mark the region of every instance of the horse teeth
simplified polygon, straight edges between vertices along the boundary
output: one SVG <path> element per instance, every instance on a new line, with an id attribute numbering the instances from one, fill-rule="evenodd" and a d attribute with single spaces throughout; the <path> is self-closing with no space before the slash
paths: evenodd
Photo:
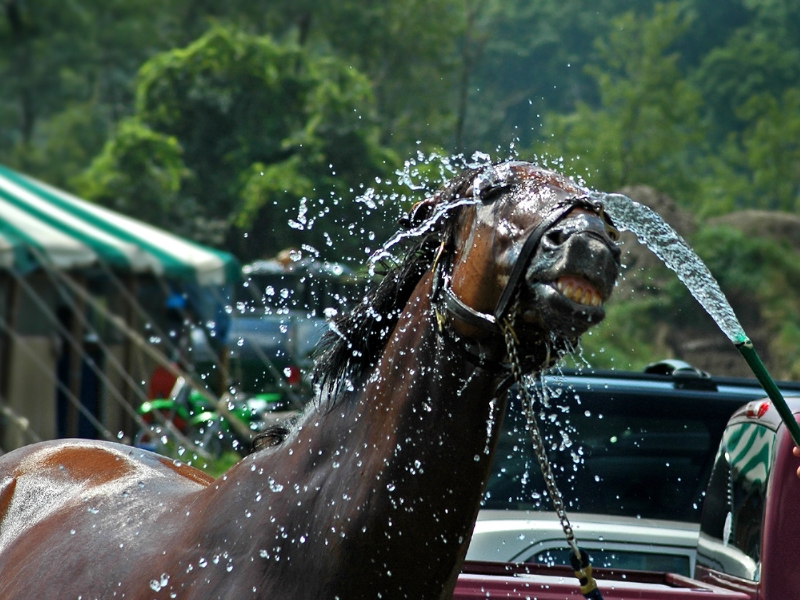
<path id="1" fill-rule="evenodd" d="M 566 282 L 560 278 L 554 282 L 554 287 L 564 296 L 568 299 L 578 304 L 590 306 L 600 306 L 602 303 L 602 299 L 598 292 L 590 286 L 584 286 L 568 279 Z"/>

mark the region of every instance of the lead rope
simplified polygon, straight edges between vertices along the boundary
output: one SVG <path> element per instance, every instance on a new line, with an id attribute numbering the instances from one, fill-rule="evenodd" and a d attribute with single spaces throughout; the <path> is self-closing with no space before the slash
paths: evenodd
<path id="1" fill-rule="evenodd" d="M 574 572 L 579 581 L 581 594 L 588 600 L 604 600 L 592 575 L 592 569 L 588 554 L 578 547 L 564 504 L 562 496 L 557 486 L 545 449 L 533 408 L 533 398 L 529 389 L 524 383 L 521 363 L 517 350 L 518 339 L 514 330 L 514 317 L 517 311 L 517 300 L 501 323 L 501 327 L 507 348 L 511 372 L 517 384 L 518 394 L 522 404 L 533 449 L 555 512 L 559 519 L 568 544 L 571 548 L 570 562 Z"/>

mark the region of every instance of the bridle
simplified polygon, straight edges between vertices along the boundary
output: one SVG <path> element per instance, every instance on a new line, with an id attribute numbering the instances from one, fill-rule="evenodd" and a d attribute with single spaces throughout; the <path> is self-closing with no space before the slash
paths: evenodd
<path id="1" fill-rule="evenodd" d="M 538 224 L 531 229 L 515 261 L 508 279 L 492 315 L 480 312 L 465 304 L 453 291 L 451 284 L 452 252 L 447 252 L 444 241 L 438 250 L 432 267 L 434 274 L 432 298 L 439 331 L 456 351 L 481 368 L 508 371 L 509 367 L 478 344 L 464 339 L 445 327 L 448 320 L 452 318 L 498 338 L 504 338 L 504 322 L 514 310 L 514 301 L 518 294 L 521 282 L 544 234 L 566 217 L 573 209 L 580 208 L 600 216 L 606 224 L 606 229 L 616 231 L 610 219 L 605 213 L 601 203 L 587 195 L 563 199 L 554 204 Z M 482 198 L 494 196 L 498 192 L 524 181 L 526 163 L 511 163 L 504 165 L 506 173 L 494 178 L 478 177 L 472 191 Z M 585 235 L 593 235 L 610 247 L 609 240 L 595 232 L 587 231 Z"/>

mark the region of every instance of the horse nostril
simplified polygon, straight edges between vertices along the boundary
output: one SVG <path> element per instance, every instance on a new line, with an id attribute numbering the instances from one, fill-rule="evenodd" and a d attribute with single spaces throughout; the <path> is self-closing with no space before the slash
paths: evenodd
<path id="1" fill-rule="evenodd" d="M 560 246 L 566 241 L 569 236 L 561 229 L 557 229 L 546 232 L 545 239 L 551 246 Z"/>

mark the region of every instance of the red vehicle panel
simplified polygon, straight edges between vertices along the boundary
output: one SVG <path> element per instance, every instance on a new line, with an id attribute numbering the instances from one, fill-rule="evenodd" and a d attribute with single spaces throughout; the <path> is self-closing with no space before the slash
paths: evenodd
<path id="1" fill-rule="evenodd" d="M 474 600 L 490 598 L 505 598 L 547 600 L 563 600 L 573 598 L 582 598 L 576 578 L 569 568 L 527 564 L 508 565 L 475 562 L 465 564 L 453 596 L 453 600 Z M 684 600 L 694 598 L 710 600 L 748 600 L 750 595 L 673 574 L 638 571 L 622 571 L 598 569 L 593 571 L 604 600 Z"/>

